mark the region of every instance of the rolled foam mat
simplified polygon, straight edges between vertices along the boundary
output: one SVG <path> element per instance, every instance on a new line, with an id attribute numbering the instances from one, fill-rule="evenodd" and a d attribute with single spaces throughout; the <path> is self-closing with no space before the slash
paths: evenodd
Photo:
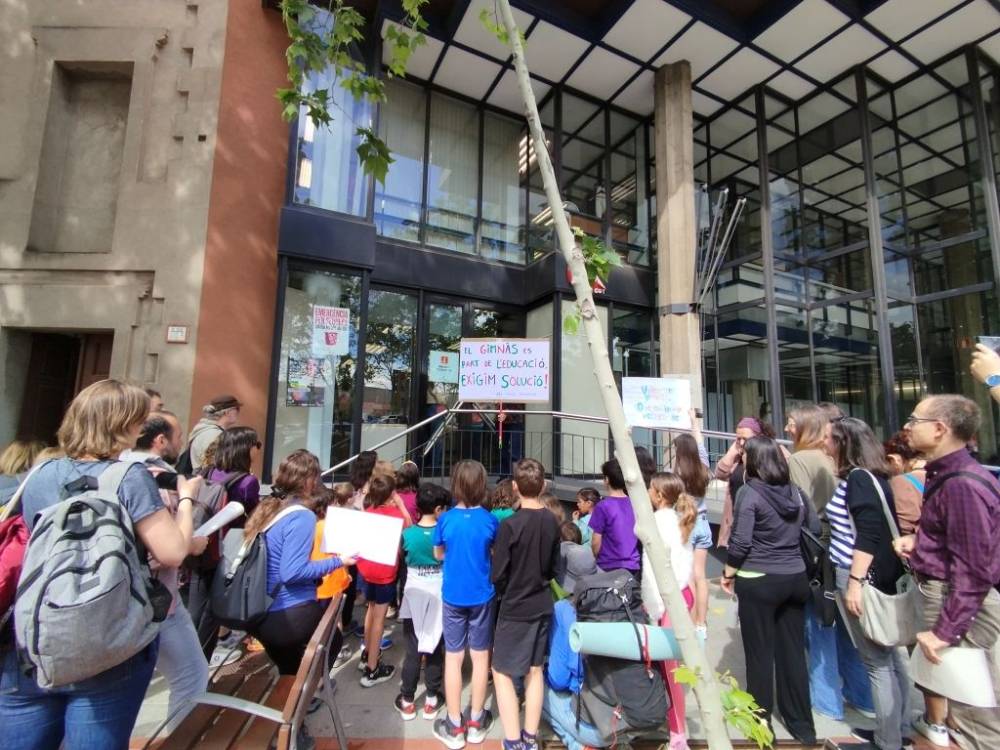
<path id="1" fill-rule="evenodd" d="M 612 623 L 578 622 L 571 627 L 569 638 L 570 646 L 574 651 L 587 655 L 597 655 L 632 660 L 641 660 L 635 625 L 628 623 Z M 666 660 L 679 660 L 681 652 L 672 629 L 643 625 L 639 625 L 639 630 L 643 643 L 648 643 L 650 658 L 655 661 Z"/>

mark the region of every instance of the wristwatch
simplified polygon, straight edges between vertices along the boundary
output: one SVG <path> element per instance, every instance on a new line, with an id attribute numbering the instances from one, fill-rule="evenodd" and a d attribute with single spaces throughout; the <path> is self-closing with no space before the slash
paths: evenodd
<path id="1" fill-rule="evenodd" d="M 854 576 L 853 574 L 849 574 L 849 579 L 857 582 L 863 585 L 866 581 L 867 580 L 863 577 Z"/>
<path id="2" fill-rule="evenodd" d="M 987 387 L 991 389 L 993 388 L 1000 387 L 1000 373 L 995 373 L 986 376 L 985 383 Z"/>

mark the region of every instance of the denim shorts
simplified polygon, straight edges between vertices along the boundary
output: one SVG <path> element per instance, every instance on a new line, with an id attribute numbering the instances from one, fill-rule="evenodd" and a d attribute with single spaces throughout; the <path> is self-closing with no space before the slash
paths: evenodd
<path id="1" fill-rule="evenodd" d="M 484 604 L 466 607 L 461 607 L 443 603 L 443 631 L 445 650 L 451 653 L 464 652 L 467 646 L 472 650 L 483 651 L 490 649 L 493 639 L 493 631 L 495 620 L 495 597 Z"/>

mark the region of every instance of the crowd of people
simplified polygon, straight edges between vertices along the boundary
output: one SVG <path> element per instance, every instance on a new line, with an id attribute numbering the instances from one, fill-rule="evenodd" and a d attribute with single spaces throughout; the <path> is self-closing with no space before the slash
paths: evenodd
<path id="1" fill-rule="evenodd" d="M 369 688 L 399 677 L 394 707 L 404 722 L 422 716 L 448 749 L 483 742 L 495 721 L 488 699 L 491 681 L 505 750 L 535 749 L 542 716 L 570 749 L 609 746 L 621 728 L 592 707 L 601 703 L 582 656 L 568 646 L 581 595 L 602 574 L 623 572 L 639 587 L 648 624 L 671 625 L 647 556 L 637 538 L 635 513 L 618 460 L 602 464 L 603 486 L 579 489 L 571 511 L 550 490 L 542 463 L 524 457 L 491 489 L 482 463 L 463 459 L 453 466 L 449 487 L 420 481 L 420 469 L 410 461 L 397 466 L 366 450 L 351 464 L 349 482 L 326 486 L 317 456 L 299 449 L 281 460 L 266 498 L 252 470 L 262 443 L 254 430 L 239 425 L 240 401 L 223 395 L 203 407 L 204 416 L 188 434 L 156 393 L 108 379 L 87 387 L 72 402 L 59 429 L 59 448 L 18 442 L 0 454 L 0 501 L 18 513 L 29 539 L 38 527 L 58 522 L 53 510 L 75 493 L 108 491 L 99 478 L 114 464 L 127 463 L 115 493 L 127 531 L 149 572 L 149 590 L 165 590 L 157 637 L 137 644 L 118 663 L 71 684 L 42 686 L 40 667 L 25 659 L 16 617 L 4 616 L 1 651 L 0 744 L 6 748 L 125 748 L 154 670 L 169 686 L 168 729 L 177 725 L 209 682 L 209 665 L 242 640 L 264 651 L 281 674 L 296 674 L 311 636 L 332 599 L 342 596 L 343 608 L 327 667 L 337 669 L 354 654 L 345 637 L 360 636 L 360 686 Z M 709 551 L 716 545 L 726 561 L 719 586 L 736 598 L 748 685 L 769 724 L 775 712 L 790 734 L 807 746 L 817 742 L 813 712 L 843 720 L 848 704 L 874 721 L 874 729 L 853 729 L 866 749 L 901 750 L 916 731 L 940 747 L 1000 748 L 1000 711 L 958 703 L 925 689 L 923 710 L 910 706 L 911 682 L 906 649 L 877 642 L 861 623 L 870 588 L 891 596 L 911 576 L 920 595 L 917 647 L 933 665 L 950 646 L 996 649 L 1000 622 L 1000 483 L 968 453 L 980 422 L 979 406 L 962 396 L 938 395 L 920 401 L 900 432 L 880 444 L 870 426 L 829 404 L 801 406 L 787 416 L 791 451 L 779 443 L 771 426 L 754 416 L 739 420 L 731 447 L 712 468 L 695 412 L 690 433 L 675 437 L 661 463 L 642 447 L 636 451 L 657 528 L 698 636 L 707 638 Z M 267 550 L 267 588 L 274 595 L 264 617 L 243 633 L 221 629 L 211 606 L 212 582 L 223 559 L 219 538 L 193 535 L 206 509 L 237 501 L 246 512 L 228 525 L 241 530 L 244 545 L 262 536 Z M 323 551 L 325 516 L 330 507 L 398 519 L 402 530 L 394 565 Z M 668 660 L 645 689 L 664 695 L 671 750 L 688 748 L 684 693 Z M 837 607 L 831 616 L 811 583 L 802 549 L 803 528 L 824 542 L 833 568 Z M 725 483 L 725 510 L 715 543 L 705 504 L 713 476 Z M 399 672 L 385 658 L 387 620 L 399 618 L 405 655 Z M 462 706 L 465 653 L 471 659 L 470 704 Z"/>

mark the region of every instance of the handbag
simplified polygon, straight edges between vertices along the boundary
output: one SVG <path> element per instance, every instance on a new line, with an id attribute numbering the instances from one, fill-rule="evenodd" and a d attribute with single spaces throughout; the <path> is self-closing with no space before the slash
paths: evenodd
<path id="1" fill-rule="evenodd" d="M 884 647 L 909 646 L 915 644 L 921 623 L 919 594 L 908 565 L 904 560 L 906 573 L 896 581 L 896 594 L 886 594 L 872 585 L 862 586 L 862 613 L 859 619 L 862 631 L 872 641 Z M 894 541 L 901 536 L 880 484 L 871 472 L 861 469 L 869 476 L 879 496 L 884 514 Z"/>
<path id="2" fill-rule="evenodd" d="M 806 566 L 806 573 L 810 586 L 810 595 L 819 622 L 826 627 L 832 626 L 836 619 L 836 583 L 834 567 L 829 557 L 828 549 L 819 538 L 803 525 L 800 531 L 800 550 Z"/>

